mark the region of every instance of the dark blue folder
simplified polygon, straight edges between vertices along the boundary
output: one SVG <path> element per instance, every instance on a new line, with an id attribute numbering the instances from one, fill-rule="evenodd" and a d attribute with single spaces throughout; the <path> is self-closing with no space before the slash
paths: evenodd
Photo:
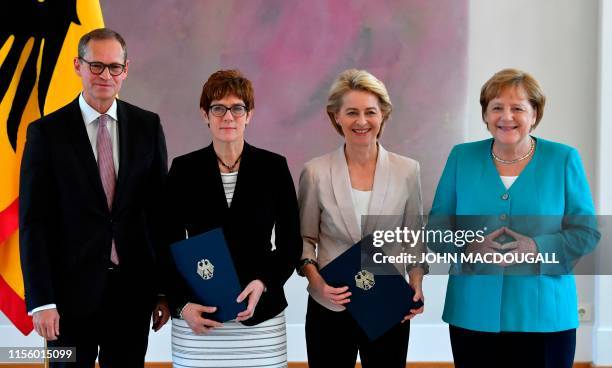
<path id="1" fill-rule="evenodd" d="M 405 279 L 392 264 L 376 264 L 376 271 L 362 268 L 362 257 L 371 257 L 373 251 L 380 251 L 372 246 L 372 236 L 368 235 L 358 243 L 354 245 L 320 270 L 322 276 L 328 284 L 334 287 L 348 286 L 351 293 L 350 302 L 345 305 L 348 311 L 370 340 L 374 341 L 400 322 L 411 309 L 417 309 L 423 305 L 422 301 L 413 302 L 414 292 Z"/>
<path id="2" fill-rule="evenodd" d="M 221 322 L 225 322 L 234 319 L 239 312 L 244 311 L 247 307 L 245 302 L 237 303 L 236 299 L 241 291 L 240 283 L 221 228 L 217 228 L 171 245 L 171 251 L 178 270 L 189 285 L 199 304 L 218 307 L 216 312 L 205 317 Z"/>

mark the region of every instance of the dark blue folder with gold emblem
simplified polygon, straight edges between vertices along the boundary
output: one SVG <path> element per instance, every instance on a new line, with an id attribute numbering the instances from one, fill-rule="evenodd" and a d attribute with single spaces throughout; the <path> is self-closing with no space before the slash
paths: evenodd
<path id="1" fill-rule="evenodd" d="M 199 304 L 218 307 L 216 312 L 205 317 L 221 322 L 225 322 L 236 318 L 237 314 L 247 308 L 245 301 L 237 304 L 236 300 L 241 291 L 239 280 L 221 228 L 217 228 L 205 233 L 194 236 L 182 241 L 172 244 L 171 251 L 176 265 L 179 272 L 189 285 Z"/>
<path id="2" fill-rule="evenodd" d="M 392 264 L 376 264 L 377 270 L 362 268 L 362 257 L 371 257 L 373 250 L 371 234 L 340 255 L 320 270 L 320 274 L 330 286 L 337 287 L 348 286 L 351 293 L 350 302 L 345 305 L 348 311 L 370 340 L 374 341 L 400 322 L 411 309 L 417 309 L 423 305 L 422 301 L 413 302 L 414 292 L 405 279 Z"/>

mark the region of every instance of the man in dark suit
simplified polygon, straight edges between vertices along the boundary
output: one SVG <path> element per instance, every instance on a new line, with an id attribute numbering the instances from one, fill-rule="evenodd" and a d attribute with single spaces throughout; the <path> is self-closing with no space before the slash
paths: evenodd
<path id="1" fill-rule="evenodd" d="M 104 28 L 92 31 L 81 38 L 74 67 L 83 84 L 83 91 L 73 102 L 31 124 L 28 131 L 21 169 L 20 198 L 20 248 L 27 306 L 33 317 L 35 330 L 54 347 L 76 347 L 76 366 L 93 367 L 99 350 L 99 362 L 102 367 L 143 367 L 151 316 L 153 312 L 153 329 L 157 330 L 167 321 L 169 313 L 164 301 L 157 296 L 164 292 L 157 277 L 161 195 L 167 171 L 167 156 L 164 136 L 158 115 L 116 99 L 128 71 L 127 51 L 123 38 L 116 32 Z M 55 362 L 56 367 L 67 366 Z"/>

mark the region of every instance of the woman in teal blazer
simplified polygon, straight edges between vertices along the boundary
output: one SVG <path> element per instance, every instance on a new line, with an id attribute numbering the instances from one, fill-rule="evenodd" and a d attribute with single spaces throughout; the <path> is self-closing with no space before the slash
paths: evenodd
<path id="1" fill-rule="evenodd" d="M 493 138 L 481 141 L 457 145 L 452 149 L 438 186 L 430 215 L 430 228 L 443 226 L 452 229 L 462 228 L 457 223 L 473 221 L 476 214 L 489 233 L 482 242 L 461 247 L 446 243 L 430 243 L 429 247 L 435 252 L 477 254 L 512 252 L 516 255 L 524 253 L 554 254 L 558 263 L 542 263 L 534 265 L 499 264 L 495 265 L 471 265 L 471 276 L 461 272 L 450 272 L 443 318 L 450 326 L 451 343 L 456 367 L 505 366 L 526 366 L 563 368 L 572 366 L 575 348 L 575 332 L 578 325 L 576 288 L 570 265 L 580 256 L 592 250 L 600 238 L 594 222 L 594 208 L 589 188 L 578 152 L 571 147 L 531 136 L 531 132 L 542 118 L 545 98 L 536 80 L 528 74 L 518 70 L 506 69 L 497 73 L 482 87 L 480 99 L 483 119 Z"/>

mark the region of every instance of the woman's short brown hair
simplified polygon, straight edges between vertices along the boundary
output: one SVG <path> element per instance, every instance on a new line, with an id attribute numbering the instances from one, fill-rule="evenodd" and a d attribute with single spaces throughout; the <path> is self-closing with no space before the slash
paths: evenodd
<path id="1" fill-rule="evenodd" d="M 342 128 L 336 123 L 335 115 L 339 112 L 343 102 L 344 95 L 350 91 L 357 90 L 368 92 L 376 96 L 378 99 L 383 118 L 378 136 L 380 137 L 385 123 L 388 119 L 392 111 L 392 104 L 386 88 L 384 84 L 374 76 L 366 70 L 349 69 L 340 73 L 330 88 L 326 109 L 328 115 L 332 125 L 339 134 L 343 136 Z"/>
<path id="2" fill-rule="evenodd" d="M 517 69 L 507 68 L 496 73 L 482 86 L 480 96 L 480 103 L 482 111 L 483 122 L 489 102 L 500 95 L 503 90 L 509 87 L 515 87 L 519 86 L 523 88 L 532 107 L 536 112 L 536 119 L 534 128 L 538 125 L 543 116 L 546 98 L 540 85 L 534 77 L 528 73 Z"/>
<path id="3" fill-rule="evenodd" d="M 209 110 L 212 101 L 222 99 L 227 96 L 234 95 L 243 100 L 248 111 L 254 109 L 254 91 L 251 81 L 244 77 L 239 70 L 219 70 L 210 76 L 203 86 L 200 101 L 200 108 L 205 111 Z"/>

